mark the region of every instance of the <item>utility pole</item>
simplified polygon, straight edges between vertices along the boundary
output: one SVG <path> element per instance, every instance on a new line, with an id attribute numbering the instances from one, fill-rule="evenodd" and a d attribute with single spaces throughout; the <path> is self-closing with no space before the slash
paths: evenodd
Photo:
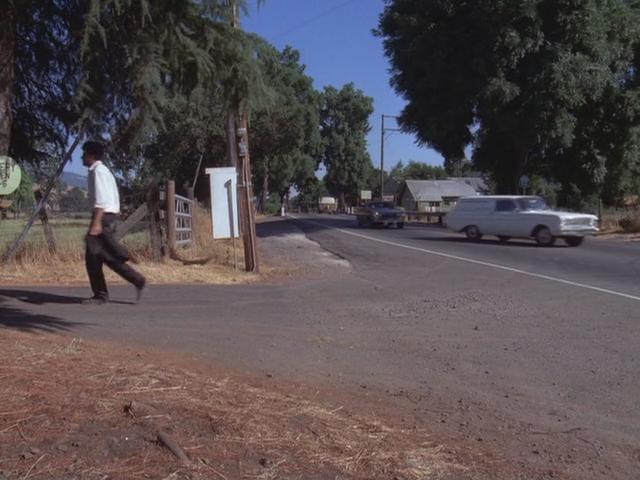
<path id="1" fill-rule="evenodd" d="M 384 148 L 385 134 L 387 131 L 392 132 L 402 131 L 398 128 L 385 128 L 385 118 L 390 118 L 397 119 L 400 117 L 396 116 L 381 114 L 381 145 L 380 168 L 380 199 L 383 200 L 384 196 Z"/>
<path id="2" fill-rule="evenodd" d="M 228 151 L 231 162 L 238 168 L 238 188 L 240 223 L 244 246 L 245 266 L 245 271 L 259 273 L 259 268 L 256 240 L 255 219 L 254 205 L 252 203 L 253 194 L 252 183 L 252 177 L 249 150 L 247 111 L 240 112 L 241 105 L 234 105 L 229 113 L 227 125 Z M 230 0 L 230 4 L 232 16 L 231 21 L 233 28 L 239 29 L 239 15 L 236 0 Z"/>

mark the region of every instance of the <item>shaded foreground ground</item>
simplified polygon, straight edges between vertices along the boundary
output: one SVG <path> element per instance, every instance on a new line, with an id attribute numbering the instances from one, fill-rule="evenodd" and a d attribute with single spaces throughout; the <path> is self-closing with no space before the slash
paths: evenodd
<path id="1" fill-rule="evenodd" d="M 4 362 L 0 368 L 0 479 L 153 479 L 322 478 L 454 479 L 467 477 L 471 470 L 459 466 L 456 452 L 439 444 L 424 431 L 396 426 L 370 414 L 306 399 L 301 396 L 241 381 L 168 356 L 110 345 L 89 343 L 51 335 L 43 336 L 3 330 L 0 342 Z M 189 464 L 180 461 L 158 439 L 159 431 L 168 434 L 187 455 Z"/>

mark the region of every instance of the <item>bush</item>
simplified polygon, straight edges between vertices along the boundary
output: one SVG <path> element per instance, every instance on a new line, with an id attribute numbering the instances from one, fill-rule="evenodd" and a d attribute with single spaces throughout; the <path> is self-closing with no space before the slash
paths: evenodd
<path id="1" fill-rule="evenodd" d="M 619 224 L 622 230 L 626 233 L 640 233 L 640 214 L 636 213 L 625 217 L 620 220 Z"/>

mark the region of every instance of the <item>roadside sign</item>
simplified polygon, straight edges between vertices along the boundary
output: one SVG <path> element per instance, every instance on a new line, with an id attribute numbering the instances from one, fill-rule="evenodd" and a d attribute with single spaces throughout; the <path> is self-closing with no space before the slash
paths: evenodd
<path id="1" fill-rule="evenodd" d="M 19 186 L 21 182 L 21 169 L 14 160 L 7 156 L 0 156 L 0 195 L 8 195 L 14 192 Z"/>
<path id="2" fill-rule="evenodd" d="M 382 200 L 385 202 L 393 202 L 395 198 L 394 195 L 383 195 Z"/>
<path id="3" fill-rule="evenodd" d="M 372 192 L 369 190 L 363 190 L 360 192 L 360 196 L 361 200 L 371 200 L 372 198 Z"/>

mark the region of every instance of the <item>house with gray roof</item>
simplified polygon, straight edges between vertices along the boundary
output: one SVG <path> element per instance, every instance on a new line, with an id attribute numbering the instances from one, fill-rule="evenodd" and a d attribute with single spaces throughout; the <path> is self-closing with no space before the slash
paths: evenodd
<path id="1" fill-rule="evenodd" d="M 408 211 L 436 213 L 445 213 L 451 209 L 459 198 L 467 196 L 474 196 L 484 192 L 477 191 L 471 183 L 462 178 L 452 178 L 444 180 L 406 180 L 401 188 L 398 198 L 398 204 L 403 207 Z"/>

